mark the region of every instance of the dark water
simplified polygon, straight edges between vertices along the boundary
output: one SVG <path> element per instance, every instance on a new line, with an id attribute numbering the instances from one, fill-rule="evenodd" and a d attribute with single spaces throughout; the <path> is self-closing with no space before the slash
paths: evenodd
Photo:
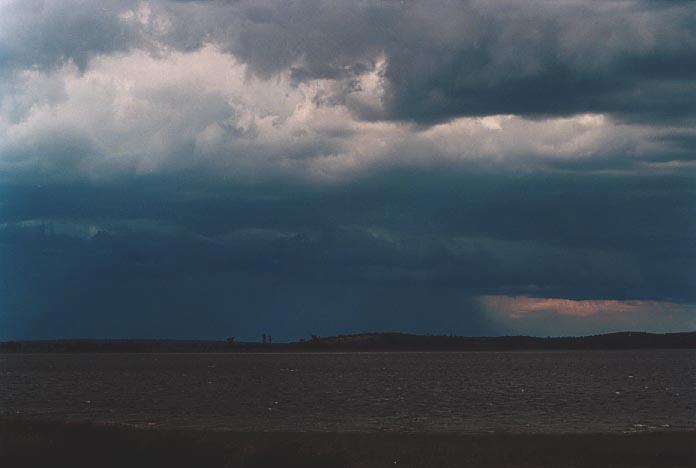
<path id="1" fill-rule="evenodd" d="M 273 431 L 320 431 L 605 432 L 694 429 L 696 425 L 696 351 L 672 351 L 564 352 L 300 354 L 202 354 L 0 355 L 0 413 L 133 424 L 142 426 Z"/>

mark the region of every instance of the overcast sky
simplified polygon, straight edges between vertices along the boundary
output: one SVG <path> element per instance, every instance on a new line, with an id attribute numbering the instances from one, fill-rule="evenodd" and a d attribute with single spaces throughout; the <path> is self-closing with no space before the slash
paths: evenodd
<path id="1" fill-rule="evenodd" d="M 683 331 L 696 329 L 696 5 L 685 1 L 472 1 L 312 0 L 168 1 L 0 0 L 0 339 L 71 337 L 150 337 L 255 339 L 268 332 L 277 340 L 373 330 L 470 335 L 526 334 L 570 335 L 622 330 Z"/>

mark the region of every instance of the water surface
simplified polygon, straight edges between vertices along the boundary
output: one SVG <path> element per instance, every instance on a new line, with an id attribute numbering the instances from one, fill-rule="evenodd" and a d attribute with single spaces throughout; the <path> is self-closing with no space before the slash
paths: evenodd
<path id="1" fill-rule="evenodd" d="M 556 433 L 563 432 L 606 432 L 696 429 L 696 351 L 667 350 L 665 351 L 560 351 L 432 353 L 183 354 L 34 354 L 0 355 L 0 414 L 120 423 L 152 427 L 277 431 L 303 431 L 512 432 Z"/>

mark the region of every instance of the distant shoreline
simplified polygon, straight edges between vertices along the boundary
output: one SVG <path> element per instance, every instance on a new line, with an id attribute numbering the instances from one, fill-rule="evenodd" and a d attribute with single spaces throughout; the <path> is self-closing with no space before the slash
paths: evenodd
<path id="1" fill-rule="evenodd" d="M 599 335 L 576 337 L 538 337 L 522 336 L 476 337 L 420 335 L 398 333 L 368 333 L 319 337 L 315 336 L 307 340 L 285 343 L 239 342 L 232 340 L 167 340 L 129 339 L 111 340 L 87 339 L 10 341 L 0 342 L 0 353 L 61 353 L 100 352 L 243 352 L 304 352 L 321 351 L 325 352 L 368 351 L 496 351 L 551 350 L 619 350 L 642 349 L 696 349 L 696 332 L 658 334 L 641 332 L 621 332 Z"/>
<path id="2" fill-rule="evenodd" d="M 210 468 L 228 466 L 244 468 L 283 467 L 331 467 L 335 468 L 388 466 L 407 467 L 544 467 L 688 467 L 696 465 L 696 432 L 666 432 L 627 434 L 499 434 L 469 435 L 434 433 L 292 433 L 141 429 L 119 426 L 0 418 L 0 465 L 18 467 L 68 466 L 79 467 L 166 466 L 170 468 L 198 466 Z"/>

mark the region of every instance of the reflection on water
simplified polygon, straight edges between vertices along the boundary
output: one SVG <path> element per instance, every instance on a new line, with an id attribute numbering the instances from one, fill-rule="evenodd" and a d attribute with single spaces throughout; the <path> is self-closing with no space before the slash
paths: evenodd
<path id="1" fill-rule="evenodd" d="M 158 354 L 0 355 L 0 413 L 124 423 L 143 426 L 272 431 L 335 431 L 586 432 L 696 429 L 696 351 L 564 351 L 558 352 L 288 354 Z"/>

